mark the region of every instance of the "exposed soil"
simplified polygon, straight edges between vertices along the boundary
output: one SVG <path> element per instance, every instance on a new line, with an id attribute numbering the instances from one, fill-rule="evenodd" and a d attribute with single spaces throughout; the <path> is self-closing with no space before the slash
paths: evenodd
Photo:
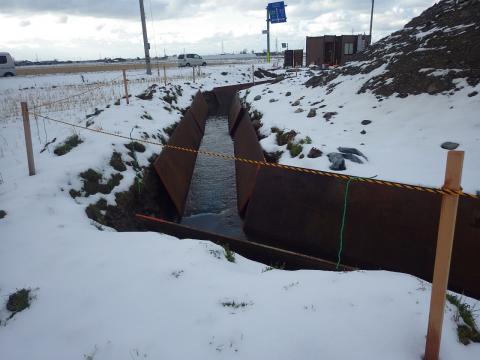
<path id="1" fill-rule="evenodd" d="M 396 94 L 402 98 L 411 94 L 430 93 L 428 94 L 444 93 L 458 90 L 459 85 L 454 80 L 464 78 L 470 86 L 474 86 L 480 82 L 480 0 L 443 0 L 426 10 L 419 16 L 411 20 L 404 28 L 377 42 L 364 51 L 355 55 L 350 64 L 326 75 L 314 76 L 306 82 L 305 86 L 322 86 L 330 84 L 341 74 L 346 75 L 367 74 L 382 66 L 386 67 L 384 72 L 366 81 L 360 89 L 359 93 L 369 90 L 380 96 L 386 97 Z"/>
<path id="2" fill-rule="evenodd" d="M 147 215 L 160 218 L 171 221 L 177 220 L 178 216 L 172 203 L 155 170 L 152 165 L 143 170 L 141 183 L 132 184 L 128 191 L 115 194 L 117 206 L 107 205 L 106 199 L 100 199 L 97 203 L 89 205 L 86 209 L 86 213 L 89 218 L 103 225 L 114 228 L 118 231 L 146 231 L 148 228 L 143 220 L 139 220 L 134 216 L 137 214 Z"/>

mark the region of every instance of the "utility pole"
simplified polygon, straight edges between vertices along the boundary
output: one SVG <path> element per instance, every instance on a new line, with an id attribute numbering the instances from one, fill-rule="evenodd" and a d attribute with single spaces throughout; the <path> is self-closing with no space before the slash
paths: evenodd
<path id="1" fill-rule="evenodd" d="M 267 53 L 266 60 L 267 58 L 267 63 L 270 63 L 270 22 L 269 11 L 267 7 L 267 43 Z"/>
<path id="2" fill-rule="evenodd" d="M 150 55 L 149 53 L 150 45 L 148 42 L 146 23 L 145 18 L 144 5 L 143 0 L 139 0 L 141 17 L 142 25 L 143 37 L 145 54 L 146 72 L 149 75 L 153 74 L 151 72 Z"/>
<path id="3" fill-rule="evenodd" d="M 372 35 L 372 28 L 373 20 L 374 4 L 374 0 L 372 0 L 371 14 L 370 25 L 370 29 L 369 33 L 370 37 L 370 44 L 372 41 L 371 37 Z"/>

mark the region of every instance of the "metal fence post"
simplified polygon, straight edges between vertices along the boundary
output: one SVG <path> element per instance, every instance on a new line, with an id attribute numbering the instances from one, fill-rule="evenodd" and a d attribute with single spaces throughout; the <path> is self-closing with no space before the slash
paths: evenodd
<path id="1" fill-rule="evenodd" d="M 33 149 L 31 135 L 30 121 L 29 116 L 28 106 L 26 102 L 21 102 L 21 106 L 23 121 L 24 130 L 26 147 L 28 164 L 29 171 L 29 175 L 31 176 L 35 175 L 35 166 L 34 162 Z"/>
<path id="2" fill-rule="evenodd" d="M 455 227 L 459 197 L 459 195 L 443 194 L 442 201 L 438 233 L 431 298 L 428 328 L 425 352 L 425 360 L 438 360 L 439 356 L 445 305 L 449 274 Z M 461 181 L 464 153 L 463 151 L 449 151 L 447 161 L 444 185 L 443 189 L 457 191 L 461 190 Z"/>

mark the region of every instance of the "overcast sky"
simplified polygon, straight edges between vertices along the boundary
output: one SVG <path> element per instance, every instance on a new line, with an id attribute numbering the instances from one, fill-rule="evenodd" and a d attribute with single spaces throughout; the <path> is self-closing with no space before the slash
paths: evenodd
<path id="1" fill-rule="evenodd" d="M 0 51 L 8 51 L 18 60 L 24 59 L 33 60 L 37 59 L 82 60 L 109 57 L 143 57 L 143 47 L 138 0 L 0 0 L 0 21 L 2 28 L 0 39 Z M 266 36 L 261 34 L 266 25 L 265 21 L 266 13 L 265 8 L 267 1 L 245 0 L 144 0 L 152 56 L 163 56 L 165 50 L 168 55 L 180 53 L 184 51 L 202 54 L 216 54 L 221 52 L 223 39 L 224 52 L 238 52 L 244 49 L 260 51 L 266 48 Z M 368 33 L 371 4 L 371 0 L 289 0 L 287 8 L 287 23 L 271 25 L 271 48 L 275 51 L 275 40 L 289 43 L 289 48 L 305 48 L 305 36 L 332 34 Z M 436 2 L 432 0 L 376 0 L 373 28 L 374 41 L 402 27 L 410 19 Z"/>

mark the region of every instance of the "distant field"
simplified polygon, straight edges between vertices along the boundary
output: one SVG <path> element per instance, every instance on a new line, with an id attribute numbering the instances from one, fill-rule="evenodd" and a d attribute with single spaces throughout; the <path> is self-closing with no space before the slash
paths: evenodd
<path id="1" fill-rule="evenodd" d="M 63 65 L 65 64 L 46 66 L 34 66 L 16 67 L 17 75 L 42 75 L 47 74 L 70 73 L 81 73 L 107 71 L 120 71 L 123 69 L 130 70 L 145 69 L 145 64 L 139 63 L 113 63 L 111 64 L 79 64 Z M 164 63 L 162 64 L 152 64 L 152 71 L 156 71 L 159 65 L 162 70 L 165 65 L 167 68 L 176 67 L 176 64 L 172 63 Z"/>
<path id="2" fill-rule="evenodd" d="M 98 72 L 107 71 L 136 70 L 144 69 L 146 64 L 139 62 L 127 62 L 125 63 L 93 63 L 67 64 L 31 66 L 16 66 L 17 75 L 38 75 L 55 74 L 78 73 Z M 236 54 L 237 58 L 233 57 L 205 57 L 208 66 L 232 64 L 260 63 L 265 62 L 265 57 L 247 58 L 249 57 L 243 58 Z M 163 65 L 167 68 L 176 68 L 177 66 L 175 60 L 169 60 L 158 63 L 152 63 L 152 72 L 158 72 L 158 69 L 163 70 Z M 272 57 L 272 62 L 278 63 L 283 59 L 280 57 Z"/>

